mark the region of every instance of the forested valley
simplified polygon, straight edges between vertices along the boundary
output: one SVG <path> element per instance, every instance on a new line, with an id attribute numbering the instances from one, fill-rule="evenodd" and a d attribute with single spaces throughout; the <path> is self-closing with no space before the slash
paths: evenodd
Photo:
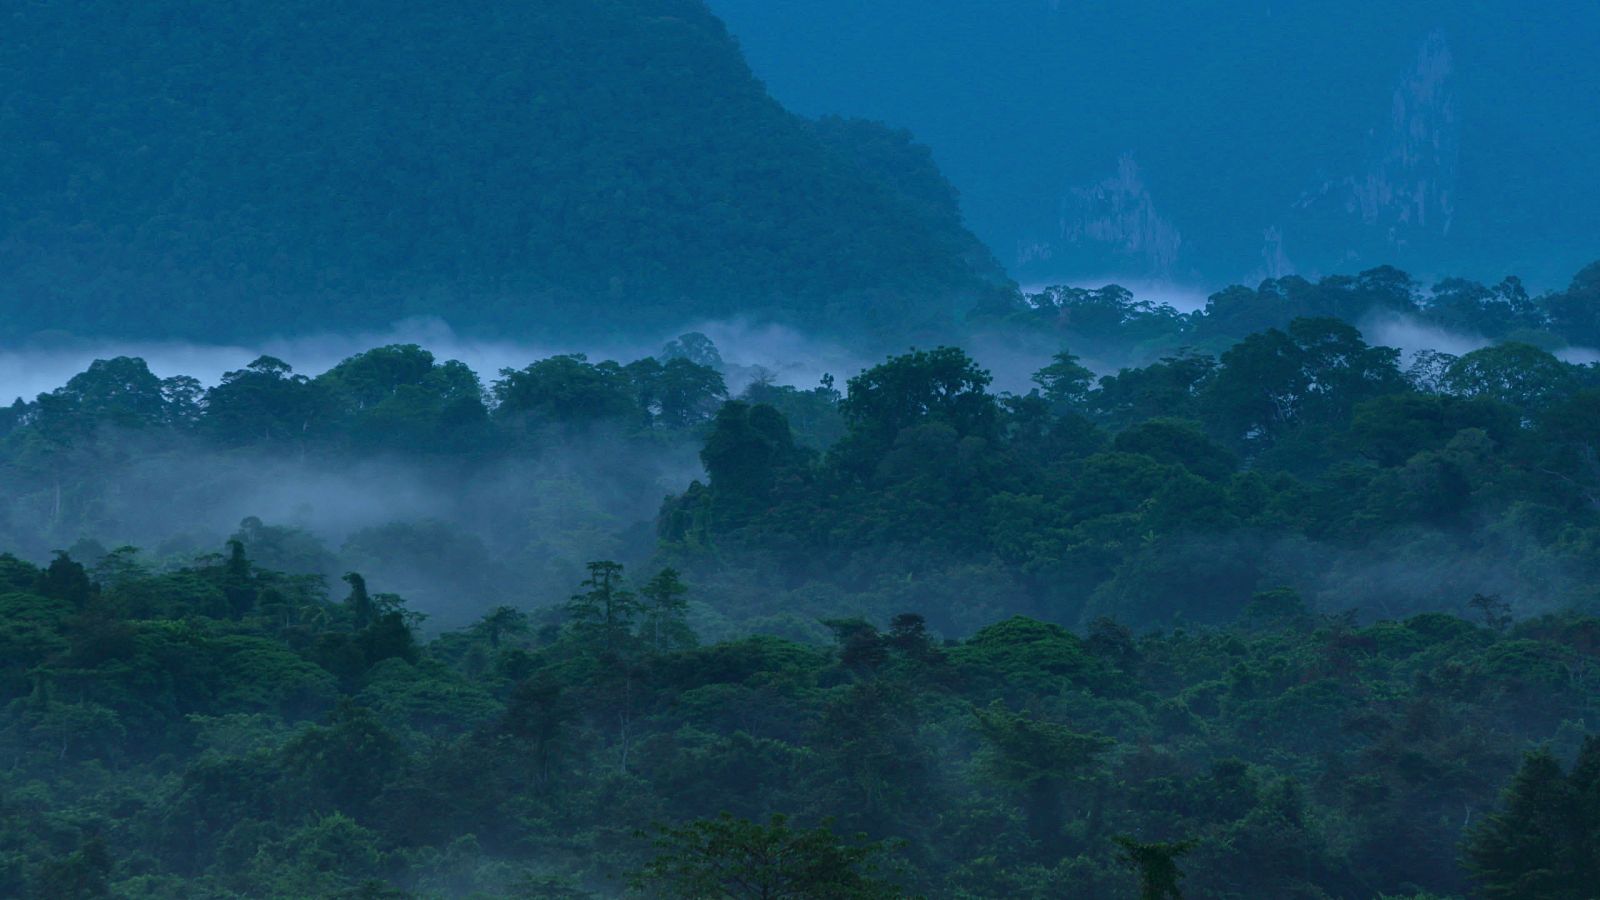
<path id="1" fill-rule="evenodd" d="M 702 334 L 630 362 L 557 355 L 487 374 L 405 344 L 375 348 L 313 375 L 266 356 L 209 384 L 125 357 L 99 360 L 58 389 L 0 411 L 0 693 L 0 894 L 25 897 L 1391 897 L 1589 897 L 1600 878 L 1600 591 L 1600 367 L 1582 361 L 1600 281 L 1593 266 L 1558 293 L 1446 280 L 1425 289 L 1394 269 L 1226 290 L 1192 315 L 1109 289 L 1050 289 L 976 311 L 971 333 L 1065 345 L 1023 391 L 998 391 L 982 361 L 954 345 L 904 351 L 860 372 L 799 387 L 732 370 Z M 1485 339 L 1463 354 L 1387 349 L 1358 329 L 1386 317 Z M 257 511 L 216 522 L 221 496 Z"/>

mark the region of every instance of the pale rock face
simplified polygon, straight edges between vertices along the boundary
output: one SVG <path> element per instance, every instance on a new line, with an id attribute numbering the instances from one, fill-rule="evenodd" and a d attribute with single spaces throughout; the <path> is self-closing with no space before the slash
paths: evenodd
<path id="1" fill-rule="evenodd" d="M 1250 277 L 1277 278 L 1298 272 L 1293 251 L 1312 248 L 1349 269 L 1385 260 L 1391 252 L 1423 245 L 1437 246 L 1449 237 L 1456 212 L 1461 126 L 1455 81 L 1455 62 L 1442 30 L 1423 38 L 1414 62 L 1396 78 L 1386 114 L 1375 115 L 1359 171 L 1325 180 L 1284 208 L 1279 221 L 1263 227 L 1259 266 Z M 1068 190 L 1060 202 L 1056 234 L 1018 242 L 1015 265 L 1054 260 L 1082 269 L 1136 272 L 1160 277 L 1171 275 L 1194 263 L 1185 256 L 1185 238 L 1167 211 L 1159 208 L 1132 153 L 1122 153 L 1112 174 Z"/>
<path id="2" fill-rule="evenodd" d="M 1177 262 L 1184 239 L 1177 227 L 1157 210 L 1151 194 L 1132 155 L 1125 153 L 1119 158 L 1115 173 L 1097 181 L 1071 189 L 1061 202 L 1058 237 L 1062 254 L 1106 258 L 1132 264 L 1141 270 L 1156 274 L 1170 274 Z"/>
<path id="3" fill-rule="evenodd" d="M 1414 66 L 1400 77 L 1393 91 L 1387 123 L 1370 134 L 1365 171 L 1326 182 L 1304 195 L 1296 205 L 1299 209 L 1327 214 L 1334 205 L 1348 218 L 1355 218 L 1387 248 L 1402 248 L 1420 241 L 1436 241 L 1448 237 L 1454 219 L 1459 168 L 1461 124 L 1453 81 L 1454 60 L 1442 32 L 1434 31 L 1423 40 Z"/>
<path id="4" fill-rule="evenodd" d="M 1453 71 L 1452 57 L 1442 33 L 1435 31 L 1424 41 L 1414 70 L 1406 74 L 1394 91 L 1389 129 L 1379 162 L 1351 189 L 1365 224 L 1387 224 L 1389 241 L 1402 242 L 1408 229 L 1447 235 L 1454 215 L 1454 199 L 1459 157 L 1459 120 L 1451 78 Z"/>
<path id="5" fill-rule="evenodd" d="M 1262 279 L 1279 279 L 1295 273 L 1295 268 L 1284 248 L 1284 237 L 1281 229 L 1275 225 L 1263 229 L 1263 246 L 1261 251 L 1262 267 L 1260 274 Z"/>

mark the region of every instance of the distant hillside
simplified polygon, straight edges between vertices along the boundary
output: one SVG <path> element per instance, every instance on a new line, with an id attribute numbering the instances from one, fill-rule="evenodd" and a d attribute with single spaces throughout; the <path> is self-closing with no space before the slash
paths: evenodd
<path id="1" fill-rule="evenodd" d="M 63 0 L 8 6 L 0 46 L 0 336 L 13 338 L 42 330 L 219 338 L 324 328 L 380 325 L 406 315 L 437 314 L 465 328 L 645 328 L 746 311 L 794 321 L 898 330 L 936 325 L 978 300 L 1004 277 L 960 222 L 953 191 L 906 135 L 872 125 L 810 124 L 784 111 L 753 77 L 722 25 L 698 0 L 555 0 L 442 4 L 402 0 L 244 2 Z M 909 187 L 878 177 L 884 153 L 908 154 L 926 167 Z"/>
<path id="2" fill-rule="evenodd" d="M 1308 278 L 1391 265 L 1425 276 L 1451 274 L 1491 283 L 1515 271 L 1535 290 L 1562 288 L 1571 273 L 1595 258 L 1600 227 L 1600 167 L 1592 162 L 1600 131 L 1599 4 L 1543 0 L 1292 2 L 1265 0 L 1070 2 L 1050 0 L 710 0 L 778 99 L 803 116 L 833 113 L 879 118 L 912 128 L 965 198 L 968 224 L 1021 281 L 1032 283 L 1142 277 L 1207 287 L 1297 273 Z"/>

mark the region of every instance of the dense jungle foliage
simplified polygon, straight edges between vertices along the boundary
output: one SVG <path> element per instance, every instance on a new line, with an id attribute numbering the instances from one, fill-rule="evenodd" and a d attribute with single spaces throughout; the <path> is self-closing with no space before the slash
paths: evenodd
<path id="1" fill-rule="evenodd" d="M 499 0 L 467 6 L 368 0 L 270 3 L 64 0 L 8 5 L 0 53 L 0 290 L 8 303 L 0 334 L 13 339 L 41 331 L 219 340 L 279 332 L 382 326 L 407 315 L 443 316 L 459 327 L 648 330 L 701 317 L 758 314 L 811 324 L 913 328 L 946 323 L 1006 278 L 961 222 L 952 189 L 909 135 L 870 123 L 807 122 L 784 111 L 753 76 L 723 25 L 697 0 Z"/>
<path id="2" fill-rule="evenodd" d="M 1312 614 L 1291 591 L 1262 592 L 1230 626 L 1138 635 L 1106 618 L 1079 635 L 1035 619 L 1012 616 L 959 641 L 936 639 L 914 612 L 875 626 L 859 619 L 830 620 L 831 646 L 758 635 L 699 646 L 684 613 L 694 589 L 669 568 L 628 580 L 618 564 L 598 561 L 569 603 L 529 614 L 506 606 L 424 645 L 404 601 L 349 574 L 343 598 L 330 600 L 322 582 L 256 568 L 236 541 L 222 554 L 158 573 L 124 550 L 86 569 L 63 554 L 43 568 L 0 556 L 4 772 L 0 778 L 0 891 L 19 897 L 587 897 L 632 890 L 663 897 L 1132 897 L 1165 880 L 1191 897 L 1421 897 L 1481 889 L 1483 896 L 1583 898 L 1593 885 L 1600 740 L 1581 737 L 1596 710 L 1600 620 L 1567 614 L 1510 622 L 1491 604 L 1478 622 L 1436 613 L 1360 626 L 1349 617 Z"/>
<path id="3" fill-rule="evenodd" d="M 758 378 L 730 397 L 717 349 L 695 334 L 628 365 L 554 356 L 490 380 L 414 346 L 378 347 L 311 378 L 266 357 L 208 387 L 191 378 L 157 379 L 139 359 L 109 359 L 0 418 L 6 541 L 19 555 L 1 558 L 0 894 L 41 897 L 412 896 L 935 897 L 1586 897 L 1593 888 L 1600 813 L 1600 577 L 1600 371 L 1512 339 L 1456 356 L 1374 347 L 1340 318 L 1300 317 L 1244 336 L 1214 357 L 1194 349 L 1098 378 L 1063 350 L 1025 395 L 993 393 L 989 374 L 956 347 L 914 351 L 809 391 Z M 465 504 L 446 515 L 357 530 L 331 551 L 322 532 L 255 518 L 134 546 L 206 505 L 226 481 L 256 477 L 264 504 L 289 464 L 321 467 L 334 509 L 376 501 L 346 487 L 403 495 L 425 480 Z"/>
<path id="4" fill-rule="evenodd" d="M 1282 328 L 1295 318 L 1329 317 L 1363 325 L 1384 324 L 1433 329 L 1430 339 L 1446 337 L 1527 343 L 1549 350 L 1578 346 L 1591 354 L 1600 343 L 1600 265 L 1597 261 L 1576 273 L 1566 290 L 1531 295 L 1518 277 L 1509 276 L 1492 286 L 1461 278 L 1445 278 L 1426 288 L 1398 268 L 1380 267 L 1352 275 L 1330 275 L 1313 282 L 1297 275 L 1265 280 L 1254 289 L 1238 284 L 1210 296 L 1202 308 L 1184 314 L 1165 302 L 1138 297 L 1116 284 L 1097 289 L 1057 286 L 982 308 L 973 317 L 975 323 L 992 327 L 1008 325 L 1058 335 L 1076 347 L 1093 348 L 1098 358 L 1122 364 L 1149 361 L 1186 347 L 1218 355 L 1243 336 L 1270 328 Z"/>

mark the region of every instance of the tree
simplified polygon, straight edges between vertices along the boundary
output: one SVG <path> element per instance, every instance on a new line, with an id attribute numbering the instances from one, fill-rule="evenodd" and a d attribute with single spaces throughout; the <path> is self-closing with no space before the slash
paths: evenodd
<path id="1" fill-rule="evenodd" d="M 1398 350 L 1367 346 L 1353 327 L 1336 319 L 1295 319 L 1285 332 L 1273 329 L 1250 335 L 1222 355 L 1222 364 L 1203 401 L 1209 422 L 1228 440 L 1248 450 L 1264 450 L 1289 431 L 1304 424 L 1342 424 L 1357 403 L 1379 395 L 1401 391 L 1407 386 L 1396 364 Z"/>
<path id="2" fill-rule="evenodd" d="M 1469 833 L 1466 844 L 1467 862 L 1487 899 L 1500 900 L 1537 897 L 1549 900 L 1590 900 L 1600 882 L 1600 755 L 1600 736 L 1588 736 L 1570 773 L 1563 773 L 1559 762 L 1546 747 L 1529 753 L 1504 795 L 1501 810 L 1487 817 Z"/>
<path id="3" fill-rule="evenodd" d="M 887 645 L 876 627 L 864 619 L 858 617 L 823 620 L 823 624 L 833 632 L 838 649 L 840 663 L 844 668 L 863 674 L 870 674 L 888 660 Z"/>
<path id="4" fill-rule="evenodd" d="M 1503 631 L 1511 625 L 1513 618 L 1510 614 L 1510 604 L 1503 600 L 1497 595 L 1486 595 L 1478 592 L 1468 602 L 1469 607 L 1479 613 L 1483 620 L 1485 626 L 1497 631 Z"/>
<path id="5" fill-rule="evenodd" d="M 1426 394 L 1434 394 L 1443 393 L 1446 389 L 1446 373 L 1459 357 L 1455 355 L 1435 350 L 1425 349 L 1415 352 L 1404 374 L 1407 381 L 1414 390 Z"/>
<path id="6" fill-rule="evenodd" d="M 1586 266 L 1575 275 L 1566 291 L 1549 295 L 1541 300 L 1554 328 L 1571 343 L 1588 346 L 1600 343 L 1600 260 Z"/>
<path id="7" fill-rule="evenodd" d="M 907 895 L 879 873 L 887 847 L 881 843 L 842 839 L 825 826 L 812 829 L 792 829 L 783 815 L 774 815 L 765 825 L 723 814 L 716 819 L 700 819 L 683 826 L 658 828 L 655 857 L 632 877 L 634 886 L 655 897 L 694 900 L 890 900 Z"/>
<path id="8" fill-rule="evenodd" d="M 1465 279 L 1447 278 L 1435 284 L 1424 308 L 1429 317 L 1452 329 L 1494 338 L 1503 337 L 1520 329 L 1536 329 L 1544 324 L 1542 314 L 1517 277 L 1507 277 L 1493 288 Z"/>
<path id="9" fill-rule="evenodd" d="M 654 393 L 658 406 L 658 421 L 669 428 L 681 428 L 699 424 L 707 420 L 727 397 L 727 389 L 722 375 L 713 368 L 681 357 L 668 360 L 662 367 L 656 380 Z"/>
<path id="10" fill-rule="evenodd" d="M 530 746 L 533 763 L 533 781 L 542 789 L 550 783 L 553 766 L 565 727 L 576 715 L 574 704 L 566 694 L 561 683 L 546 673 L 538 673 L 517 684 L 512 692 L 500 725 L 502 731 Z"/>
<path id="11" fill-rule="evenodd" d="M 206 393 L 203 424 L 220 440 L 234 445 L 256 441 L 301 441 L 319 435 L 328 421 L 333 409 L 325 388 L 302 375 L 295 375 L 291 366 L 275 357 L 261 356 L 243 369 L 224 373 L 220 383 Z"/>
<path id="12" fill-rule="evenodd" d="M 732 522 L 739 522 L 765 508 L 782 469 L 797 463 L 800 459 L 787 420 L 771 406 L 733 401 L 723 405 L 716 415 L 712 429 L 700 454 L 714 492 L 716 509 Z"/>
<path id="13" fill-rule="evenodd" d="M 359 573 L 348 572 L 342 578 L 350 587 L 350 592 L 344 602 L 345 607 L 350 613 L 354 628 L 359 631 L 367 628 L 375 621 L 379 613 L 377 605 L 368 591 L 365 579 Z"/>
<path id="14" fill-rule="evenodd" d="M 434 356 L 416 344 L 382 346 L 347 358 L 315 380 L 327 385 L 342 404 L 355 411 L 369 409 L 380 404 L 403 386 L 421 384 L 434 370 Z"/>
<path id="15" fill-rule="evenodd" d="M 339 411 L 341 425 L 351 442 L 359 447 L 415 451 L 459 449 L 486 441 L 481 429 L 487 419 L 483 388 L 476 374 L 458 360 L 436 364 L 432 354 L 416 345 L 391 345 L 370 350 L 347 359 L 314 380 Z"/>
<path id="16" fill-rule="evenodd" d="M 1102 377 L 1097 390 L 1087 396 L 1088 412 L 1102 424 L 1117 430 L 1154 417 L 1191 417 L 1196 415 L 1196 400 L 1214 375 L 1218 363 L 1212 356 L 1184 353 L 1139 369 L 1123 369 L 1116 374 Z"/>
<path id="17" fill-rule="evenodd" d="M 1563 491 L 1583 498 L 1590 509 L 1600 510 L 1600 390 L 1589 388 L 1581 391 L 1545 409 L 1539 416 L 1539 441 L 1546 453 L 1541 470 L 1563 482 L 1570 491 Z"/>
<path id="18" fill-rule="evenodd" d="M 228 601 L 230 616 L 237 619 L 247 614 L 256 602 L 256 592 L 252 577 L 252 564 L 246 556 L 244 542 L 231 538 L 227 543 L 228 555 L 221 569 L 222 588 Z"/>
<path id="19" fill-rule="evenodd" d="M 1179 884 L 1182 874 L 1178 867 L 1176 860 L 1190 851 L 1195 845 L 1193 841 L 1143 843 L 1126 836 L 1115 836 L 1112 841 L 1120 848 L 1120 861 L 1127 867 L 1137 872 L 1139 877 L 1141 900 L 1183 900 Z"/>
<path id="20" fill-rule="evenodd" d="M 1119 432 L 1113 442 L 1114 449 L 1120 452 L 1144 454 L 1160 462 L 1182 465 L 1197 475 L 1212 481 L 1222 481 L 1232 475 L 1237 468 L 1238 460 L 1233 454 L 1210 439 L 1199 427 L 1187 421 L 1161 418 L 1145 421 Z"/>
<path id="21" fill-rule="evenodd" d="M 585 425 L 609 419 L 624 420 L 642 415 L 628 377 L 615 362 L 589 363 L 584 353 L 554 356 L 534 363 L 521 370 L 501 369 L 501 379 L 493 383 L 491 390 L 498 405 L 496 412 L 500 417 L 521 417 L 531 421 L 573 425 Z"/>
<path id="22" fill-rule="evenodd" d="M 815 740 L 821 764 L 816 781 L 821 808 L 840 811 L 844 820 L 857 827 L 877 833 L 906 833 L 937 819 L 928 815 L 934 797 L 939 795 L 936 755 L 922 730 L 916 693 L 901 679 L 879 677 L 863 679 L 831 693 L 822 714 Z"/>
<path id="23" fill-rule="evenodd" d="M 304 823 L 280 840 L 266 842 L 252 858 L 252 882 L 269 887 L 272 896 L 326 897 L 338 900 L 394 900 L 404 896 L 377 878 L 385 868 L 380 835 L 341 812 L 336 811 Z"/>
<path id="24" fill-rule="evenodd" d="M 47 428 L 54 423 L 66 429 L 85 430 L 98 425 L 111 425 L 128 428 L 160 424 L 167 419 L 168 403 L 163 391 L 163 382 L 151 373 L 143 359 L 127 357 L 116 357 L 109 360 L 96 358 L 84 372 L 73 376 L 65 386 L 52 392 L 41 409 L 48 417 L 69 416 L 77 421 L 73 424 L 42 422 Z"/>
<path id="25" fill-rule="evenodd" d="M 1052 363 L 1034 374 L 1031 379 L 1038 384 L 1045 399 L 1058 408 L 1076 409 L 1082 407 L 1095 383 L 1095 376 L 1093 372 L 1080 364 L 1079 357 L 1064 349 L 1052 356 Z"/>
<path id="26" fill-rule="evenodd" d="M 514 607 L 501 605 L 484 616 L 474 628 L 488 637 L 491 649 L 499 649 L 503 636 L 528 633 L 529 627 L 527 615 Z"/>
<path id="27" fill-rule="evenodd" d="M 926 662 L 937 661 L 940 657 L 940 651 L 934 646 L 932 637 L 928 631 L 925 616 L 915 613 L 899 613 L 891 619 L 889 630 L 884 637 L 884 643 L 911 658 Z"/>
<path id="28" fill-rule="evenodd" d="M 1031 836 L 1046 853 L 1058 843 L 1063 822 L 1062 792 L 1068 781 L 1092 764 L 1098 755 L 1114 743 L 1111 739 L 1098 735 L 1078 733 L 1064 726 L 1025 717 L 1011 712 L 997 701 L 986 709 L 974 707 L 973 712 L 981 733 L 988 744 L 984 765 L 991 778 L 1017 792 L 1021 797 Z"/>
<path id="29" fill-rule="evenodd" d="M 723 359 L 713 341 L 701 332 L 688 332 L 667 342 L 658 356 L 664 361 L 682 359 L 699 366 L 717 370 L 723 367 Z"/>
<path id="30" fill-rule="evenodd" d="M 42 596 L 66 601 L 81 609 L 99 592 L 99 586 L 92 582 L 83 565 L 71 559 L 67 553 L 58 551 L 49 565 L 37 577 L 33 590 Z"/>
<path id="31" fill-rule="evenodd" d="M 654 652 L 660 653 L 680 647 L 692 646 L 695 638 L 686 621 L 688 587 L 683 582 L 677 570 L 669 567 L 661 570 L 640 589 L 644 619 L 641 632 Z"/>
<path id="32" fill-rule="evenodd" d="M 330 713 L 325 724 L 306 727 L 281 750 L 283 762 L 302 778 L 318 805 L 330 802 L 347 808 L 364 804 L 384 790 L 399 772 L 405 761 L 405 751 L 399 739 L 385 727 L 372 710 L 345 698 Z"/>
<path id="33" fill-rule="evenodd" d="M 70 854 L 46 861 L 36 875 L 32 895 L 40 900 L 85 900 L 113 896 L 107 882 L 114 866 L 104 839 L 96 835 L 83 842 L 82 846 Z"/>
<path id="34" fill-rule="evenodd" d="M 610 561 L 592 561 L 586 565 L 590 576 L 579 585 L 587 589 L 572 596 L 566 607 L 574 632 L 607 652 L 617 650 L 630 631 L 640 606 L 634 594 L 623 587 L 623 565 Z"/>
<path id="35" fill-rule="evenodd" d="M 1407 392 L 1382 396 L 1363 402 L 1354 409 L 1348 433 L 1353 449 L 1383 467 L 1401 466 L 1417 454 L 1427 450 L 1441 450 L 1464 429 L 1480 429 L 1497 443 L 1504 444 L 1514 439 L 1519 431 L 1517 413 L 1509 407 L 1488 399 L 1465 399 L 1446 395 Z"/>
<path id="36" fill-rule="evenodd" d="M 1024 295 L 1024 303 L 1032 310 L 1032 318 L 1043 320 L 1059 332 L 1095 345 L 1103 345 L 1108 342 L 1124 342 L 1134 344 L 1176 337 L 1185 329 L 1185 317 L 1169 304 L 1136 299 L 1128 288 L 1113 284 L 1096 289 L 1064 286 L 1051 286 L 1038 293 Z"/>
<path id="37" fill-rule="evenodd" d="M 1444 373 L 1444 386 L 1450 393 L 1467 398 L 1485 398 L 1502 402 L 1530 415 L 1570 393 L 1578 386 L 1570 366 L 1545 351 L 1527 344 L 1509 342 L 1469 352 L 1452 363 Z"/>
<path id="38" fill-rule="evenodd" d="M 190 427 L 200 421 L 203 415 L 206 390 L 200 379 L 185 375 L 178 375 L 161 380 L 161 393 L 166 405 L 165 420 L 168 424 L 180 427 Z"/>
<path id="39" fill-rule="evenodd" d="M 893 358 L 849 380 L 847 394 L 839 407 L 851 432 L 839 449 L 860 464 L 874 463 L 904 429 L 930 422 L 940 422 L 954 429 L 959 437 L 994 438 L 999 420 L 999 407 L 987 390 L 992 378 L 960 349 L 943 346 L 931 351 L 916 351 Z"/>

